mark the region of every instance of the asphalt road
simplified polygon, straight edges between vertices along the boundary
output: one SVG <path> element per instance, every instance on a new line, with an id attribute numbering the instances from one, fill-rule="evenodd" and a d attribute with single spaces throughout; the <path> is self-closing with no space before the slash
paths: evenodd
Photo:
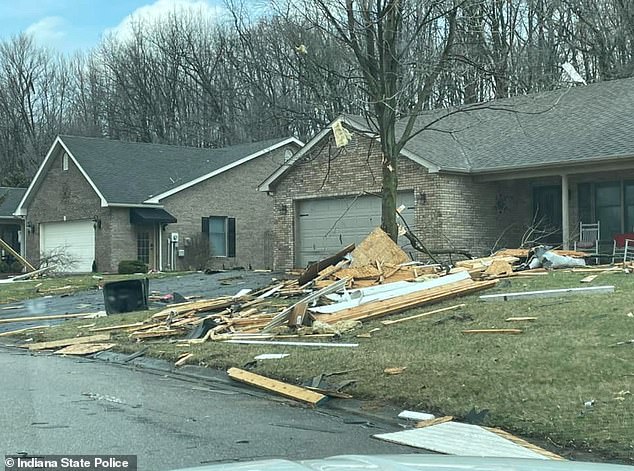
<path id="1" fill-rule="evenodd" d="M 240 289 L 247 288 L 255 289 L 266 286 L 270 283 L 275 274 L 267 273 L 256 273 L 248 271 L 238 270 L 206 275 L 202 273 L 195 273 L 150 280 L 149 290 L 166 294 L 177 292 L 184 296 L 196 295 L 206 297 L 210 297 L 236 294 Z M 2 308 L 19 307 L 14 309 L 0 311 L 0 318 L 9 318 L 35 316 L 50 314 L 65 314 L 105 311 L 103 291 L 95 289 L 80 292 L 65 296 L 60 295 L 40 297 L 10 304 L 2 304 Z M 0 332 L 39 325 L 47 324 L 54 325 L 65 321 L 52 320 L 9 324 L 0 324 Z M 151 303 L 150 307 L 160 307 L 166 305 L 159 303 Z"/>
<path id="2" fill-rule="evenodd" d="M 138 456 L 139 469 L 157 471 L 221 462 L 278 457 L 304 459 L 351 453 L 375 454 L 394 453 L 415 453 L 415 449 L 390 444 L 370 438 L 372 434 L 397 430 L 396 425 L 377 422 L 365 423 L 357 415 L 325 407 L 310 409 L 246 388 L 219 383 L 184 379 L 167 374 L 156 374 L 92 360 L 39 355 L 0 346 L 0 452 L 39 454 L 134 454 Z"/>

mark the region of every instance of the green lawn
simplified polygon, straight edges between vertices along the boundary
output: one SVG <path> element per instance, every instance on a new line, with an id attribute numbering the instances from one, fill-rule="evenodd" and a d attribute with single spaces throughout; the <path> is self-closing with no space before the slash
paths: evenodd
<path id="1" fill-rule="evenodd" d="M 634 318 L 626 315 L 634 310 L 634 276 L 621 273 L 602 274 L 589 285 L 578 281 L 588 274 L 555 272 L 543 277 L 517 277 L 501 281 L 497 287 L 482 294 L 613 284 L 617 291 L 611 294 L 484 303 L 473 296 L 445 302 L 434 307 L 444 307 L 464 302 L 468 305 L 458 313 L 471 315 L 472 321 L 451 320 L 438 324 L 433 322 L 452 313 L 448 312 L 383 328 L 379 321 L 370 322 L 341 340 L 359 342 L 357 349 L 249 346 L 212 343 L 188 347 L 166 342 L 152 342 L 148 354 L 172 360 L 184 351 L 192 352 L 199 364 L 223 369 L 232 366 L 241 366 L 259 353 L 291 353 L 286 359 L 259 362 L 255 371 L 296 384 L 321 373 L 345 370 L 355 370 L 337 379 L 358 379 L 356 386 L 345 390 L 357 398 L 392 404 L 405 408 L 461 417 L 473 408 L 490 410 L 485 424 L 500 427 L 541 444 L 563 455 L 575 450 L 632 464 L 634 459 L 634 345 L 609 347 L 617 342 L 634 338 Z M 149 316 L 146 312 L 89 321 L 74 321 L 35 335 L 36 340 L 60 338 L 78 334 L 76 326 L 96 322 L 101 325 L 139 320 Z M 510 327 L 525 329 L 521 335 L 464 335 L 462 329 Z M 118 334 L 119 351 L 135 352 L 140 347 Z M 384 375 L 383 368 L 407 366 L 405 373 L 395 376 Z M 509 323 L 504 319 L 513 316 L 536 316 L 537 321 Z M 354 336 L 376 327 L 382 328 L 369 339 Z M 407 316 L 432 309 L 427 307 L 406 312 Z M 583 402 L 595 400 L 593 408 L 586 408 Z"/>
<path id="2" fill-rule="evenodd" d="M 121 280 L 131 278 L 138 278 L 139 274 L 129 275 L 112 275 L 89 274 L 85 275 L 51 275 L 40 279 L 0 284 L 0 304 L 18 302 L 27 299 L 35 298 L 49 294 L 54 295 L 69 294 L 81 291 L 98 288 L 99 283 Z M 163 273 L 145 275 L 151 279 L 155 279 L 184 274 L 177 272 L 166 272 Z"/>

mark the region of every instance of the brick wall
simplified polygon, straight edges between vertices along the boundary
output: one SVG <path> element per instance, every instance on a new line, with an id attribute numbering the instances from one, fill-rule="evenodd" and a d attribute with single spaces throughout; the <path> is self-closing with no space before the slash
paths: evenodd
<path id="1" fill-rule="evenodd" d="M 102 221 L 102 229 L 96 229 L 95 236 L 95 254 L 98 271 L 109 271 L 113 269 L 110 256 L 109 225 L 110 213 L 108 208 L 102 208 L 98 196 L 70 158 L 68 170 L 62 171 L 62 152 L 58 152 L 54 157 L 50 168 L 42 180 L 41 184 L 27 209 L 26 224 L 35 226 L 35 232 L 26 234 L 26 255 L 31 263 L 38 264 L 41 256 L 40 251 L 40 224 L 47 222 L 71 221 L 98 218 Z"/>
<path id="2" fill-rule="evenodd" d="M 531 208 L 530 186 L 528 182 L 479 182 L 471 176 L 431 174 L 423 167 L 406 158 L 401 158 L 399 165 L 399 190 L 413 190 L 416 204 L 414 230 L 418 236 L 429 248 L 459 248 L 469 250 L 476 254 L 486 254 L 504 231 L 500 244 L 513 247 L 517 242 L 520 226 L 518 222 L 530 218 Z M 295 264 L 295 203 L 298 199 L 353 195 L 365 192 L 381 192 L 381 151 L 378 143 L 355 133 L 349 145 L 339 151 L 328 138 L 315 146 L 313 150 L 299 160 L 274 186 L 274 267 L 287 269 Z"/>
<path id="3" fill-rule="evenodd" d="M 273 245 L 271 236 L 273 229 L 273 198 L 264 193 L 257 191 L 257 187 L 284 162 L 286 150 L 297 151 L 297 145 L 289 145 L 259 157 L 171 196 L 162 201 L 166 210 L 175 216 L 179 221 L 174 224 L 169 224 L 163 234 L 163 245 L 165 250 L 167 235 L 172 232 L 179 232 L 179 248 L 185 250 L 186 256 L 182 258 L 177 257 L 176 269 L 197 269 L 201 257 L 189 253 L 195 249 L 185 246 L 185 238 L 193 240 L 208 236 L 202 233 L 202 217 L 223 216 L 236 218 L 236 257 L 211 257 L 205 265 L 212 268 L 233 267 L 272 268 Z"/>

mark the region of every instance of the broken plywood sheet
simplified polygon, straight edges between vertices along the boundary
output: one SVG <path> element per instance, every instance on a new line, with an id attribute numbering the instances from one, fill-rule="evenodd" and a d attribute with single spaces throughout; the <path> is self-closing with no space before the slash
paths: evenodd
<path id="1" fill-rule="evenodd" d="M 410 261 L 409 256 L 380 228 L 376 228 L 351 252 L 352 260 L 351 267 L 357 267 L 376 264 L 376 262 L 387 263 L 396 265 Z"/>
<path id="2" fill-rule="evenodd" d="M 56 351 L 55 354 L 72 355 L 86 355 L 95 353 L 107 350 L 115 346 L 115 343 L 96 343 L 92 344 L 80 344 L 70 345 L 66 347 Z"/>
<path id="3" fill-rule="evenodd" d="M 438 452 L 447 454 L 463 456 L 496 457 L 529 458 L 536 459 L 548 459 L 544 455 L 508 440 L 493 432 L 476 425 L 466 424 L 455 422 L 446 422 L 432 426 L 390 433 L 378 434 L 372 437 L 385 441 Z"/>

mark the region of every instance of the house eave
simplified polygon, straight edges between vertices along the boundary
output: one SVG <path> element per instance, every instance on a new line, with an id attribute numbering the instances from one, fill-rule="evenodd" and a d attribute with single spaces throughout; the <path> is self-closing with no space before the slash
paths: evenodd
<path id="1" fill-rule="evenodd" d="M 498 167 L 493 169 L 473 169 L 471 173 L 476 178 L 481 181 L 488 181 L 508 179 L 516 179 L 529 178 L 535 176 L 559 176 L 565 174 L 576 174 L 596 171 L 598 165 L 600 171 L 617 170 L 625 165 L 630 168 L 634 168 L 634 154 L 622 154 L 618 155 L 611 155 L 588 158 L 554 162 L 550 162 L 542 164 L 530 164 L 519 166 Z"/>

